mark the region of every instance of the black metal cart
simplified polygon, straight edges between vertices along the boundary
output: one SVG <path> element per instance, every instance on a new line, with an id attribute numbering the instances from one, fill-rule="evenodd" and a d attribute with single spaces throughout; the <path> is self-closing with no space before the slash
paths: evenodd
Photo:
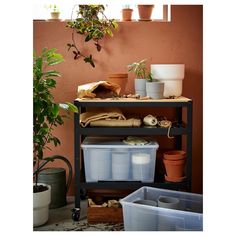
<path id="1" fill-rule="evenodd" d="M 75 178 L 75 208 L 80 209 L 80 189 L 137 189 L 143 186 L 149 186 L 176 190 L 181 189 L 186 189 L 186 191 L 191 191 L 192 175 L 192 100 L 184 97 L 180 97 L 175 99 L 147 100 L 149 101 L 136 100 L 132 101 L 128 100 L 123 101 L 119 100 L 84 100 L 78 99 L 74 101 L 75 106 L 77 106 L 80 112 L 74 114 L 74 156 Z M 85 136 L 110 136 L 133 135 L 167 135 L 168 129 L 166 128 L 158 128 L 152 129 L 144 127 L 140 127 L 136 128 L 132 127 L 125 128 L 117 127 L 86 127 L 84 128 L 79 125 L 80 115 L 81 112 L 85 111 L 87 107 L 135 107 L 139 108 L 146 107 L 150 107 L 154 108 L 161 107 L 171 107 L 176 109 L 176 116 L 178 121 L 178 125 L 171 128 L 170 134 L 176 137 L 176 149 L 182 149 L 182 135 L 186 135 L 186 152 L 187 156 L 186 171 L 186 179 L 182 182 L 175 183 L 169 182 L 159 182 L 147 183 L 127 181 L 120 181 L 92 182 L 86 183 L 84 179 L 84 168 L 80 168 L 81 164 L 81 142 Z M 187 121 L 185 124 L 182 120 L 183 108 L 186 108 Z"/>

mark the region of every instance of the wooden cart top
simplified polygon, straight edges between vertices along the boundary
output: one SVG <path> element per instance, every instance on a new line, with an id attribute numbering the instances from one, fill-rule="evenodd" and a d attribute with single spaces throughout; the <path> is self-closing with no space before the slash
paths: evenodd
<path id="1" fill-rule="evenodd" d="M 168 99 L 170 98 L 158 99 L 148 99 L 142 100 L 144 99 L 128 98 L 107 98 L 103 99 L 99 98 L 92 98 L 94 99 L 88 98 L 78 98 L 74 100 L 82 103 L 84 102 L 88 103 L 87 102 L 105 102 L 103 103 L 110 102 L 119 102 L 117 103 L 124 102 L 142 102 L 144 103 L 161 102 L 159 103 L 166 102 L 164 103 L 169 102 L 187 102 L 192 101 L 192 99 L 181 96 L 180 97 L 174 98 Z"/>

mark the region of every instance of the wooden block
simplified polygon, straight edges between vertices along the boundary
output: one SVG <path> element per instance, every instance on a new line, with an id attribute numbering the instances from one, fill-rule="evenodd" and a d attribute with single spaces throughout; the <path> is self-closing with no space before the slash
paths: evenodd
<path id="1" fill-rule="evenodd" d="M 88 207 L 87 212 L 87 219 L 89 224 L 100 223 L 123 223 L 123 215 L 122 208 L 114 208 L 102 207 L 98 207 L 92 208 L 94 207 Z"/>

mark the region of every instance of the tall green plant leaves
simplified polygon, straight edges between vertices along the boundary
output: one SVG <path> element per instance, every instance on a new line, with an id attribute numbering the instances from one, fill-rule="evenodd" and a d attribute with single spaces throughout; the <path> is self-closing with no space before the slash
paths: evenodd
<path id="1" fill-rule="evenodd" d="M 78 112 L 78 108 L 69 102 L 65 102 L 66 107 L 59 104 L 55 102 L 51 90 L 56 87 L 56 78 L 60 77 L 60 73 L 53 69 L 47 69 L 64 61 L 62 55 L 57 53 L 55 48 L 51 49 L 43 48 L 41 55 L 37 55 L 36 51 L 34 51 L 33 59 L 33 127 L 34 159 L 39 161 L 39 160 L 43 158 L 43 153 L 45 149 L 50 149 L 49 145 L 51 144 L 55 146 L 60 145 L 60 141 L 53 133 L 53 129 L 59 125 L 63 125 L 65 116 L 60 114 L 60 108 L 67 110 L 67 111 Z"/>

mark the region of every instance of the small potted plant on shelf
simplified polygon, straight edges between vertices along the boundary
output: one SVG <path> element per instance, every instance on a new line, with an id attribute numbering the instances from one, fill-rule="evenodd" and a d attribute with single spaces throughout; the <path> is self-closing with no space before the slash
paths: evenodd
<path id="1" fill-rule="evenodd" d="M 139 21 L 151 21 L 151 17 L 154 6 L 155 5 L 138 5 L 139 19 Z"/>
<path id="2" fill-rule="evenodd" d="M 159 80 L 154 79 L 152 73 L 148 72 L 147 68 L 146 67 L 146 58 L 142 60 L 128 65 L 129 71 L 130 72 L 134 72 L 136 76 L 135 81 L 135 93 L 140 95 L 141 96 L 148 96 L 151 98 L 155 99 L 159 99 L 163 98 L 164 84 L 164 83 L 157 81 Z"/>
<path id="3" fill-rule="evenodd" d="M 148 74 L 146 66 L 146 59 L 144 59 L 138 62 L 133 62 L 133 63 L 128 65 L 128 70 L 129 72 L 133 72 L 136 76 L 135 80 L 134 81 L 135 89 L 135 93 L 140 95 L 141 96 L 146 96 L 146 79 L 148 76 Z"/>
<path id="4" fill-rule="evenodd" d="M 44 158 L 44 149 L 50 149 L 49 145 L 52 144 L 55 146 L 60 145 L 60 141 L 53 133 L 53 129 L 59 125 L 63 125 L 64 121 L 65 115 L 61 115 L 59 110 L 62 108 L 68 111 L 78 112 L 78 109 L 72 104 L 68 102 L 62 103 L 55 103 L 51 90 L 56 87 L 56 82 L 55 78 L 60 76 L 59 72 L 53 69 L 53 66 L 58 64 L 64 61 L 62 55 L 56 53 L 56 49 L 51 49 L 43 48 L 41 55 L 37 55 L 34 50 L 33 63 L 33 160 L 35 177 L 34 180 L 33 193 L 34 221 L 34 226 L 38 226 L 47 223 L 49 206 L 51 199 L 51 187 L 48 185 L 38 183 L 38 172 L 41 161 L 50 160 L 50 157 Z"/>
<path id="5" fill-rule="evenodd" d="M 93 67 L 95 67 L 95 63 L 92 54 L 86 55 L 83 53 L 77 44 L 75 38 L 75 33 L 83 37 L 85 42 L 93 41 L 96 48 L 99 53 L 102 48 L 100 41 L 107 35 L 111 37 L 113 36 L 112 30 L 118 28 L 118 25 L 115 19 L 108 19 L 104 12 L 106 8 L 102 5 L 78 5 L 79 9 L 78 9 L 76 18 L 72 20 L 67 23 L 67 27 L 72 28 L 72 43 L 67 43 L 68 51 L 72 50 L 75 60 L 80 59 L 78 58 L 83 58 L 85 62 L 90 64 Z M 72 13 L 73 13 L 75 8 L 74 7 Z"/>
<path id="6" fill-rule="evenodd" d="M 130 8 L 130 5 L 124 5 L 122 9 L 122 21 L 131 21 L 132 19 L 132 15 L 133 9 Z"/>
<path id="7" fill-rule="evenodd" d="M 51 13 L 51 19 L 56 20 L 58 20 L 60 15 L 60 12 L 58 6 L 55 4 L 51 5 L 49 5 L 49 7 L 51 10 L 50 15 Z"/>

